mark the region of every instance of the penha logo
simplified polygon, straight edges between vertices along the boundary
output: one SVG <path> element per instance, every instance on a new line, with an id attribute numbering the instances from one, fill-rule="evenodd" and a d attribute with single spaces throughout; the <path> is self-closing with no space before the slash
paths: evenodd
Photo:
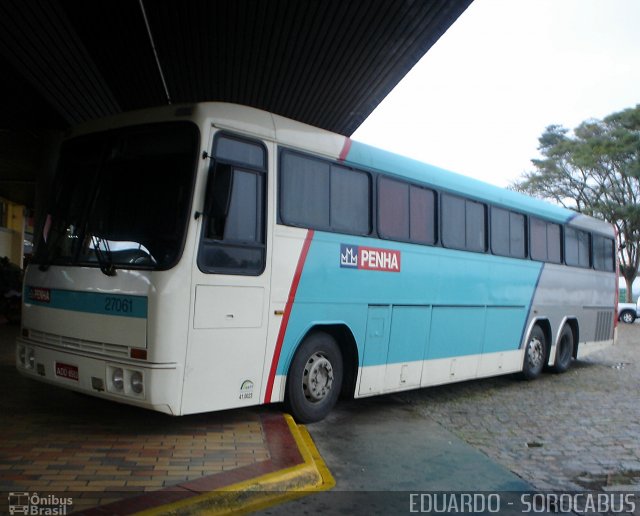
<path id="1" fill-rule="evenodd" d="M 400 272 L 401 266 L 401 252 L 396 250 L 374 248 L 345 244 L 341 244 L 340 253 L 340 266 L 343 268 L 349 268 L 390 272 Z"/>
<path id="2" fill-rule="evenodd" d="M 358 268 L 358 246 L 353 246 L 345 244 L 341 244 L 340 259 L 340 266 L 348 268 Z"/>

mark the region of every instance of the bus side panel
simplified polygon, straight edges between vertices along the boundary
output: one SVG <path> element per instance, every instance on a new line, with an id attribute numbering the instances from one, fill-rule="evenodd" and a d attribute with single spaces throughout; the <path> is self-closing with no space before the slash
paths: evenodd
<path id="1" fill-rule="evenodd" d="M 546 264 L 540 278 L 527 325 L 528 329 L 535 319 L 544 319 L 549 321 L 552 333 L 550 348 L 550 364 L 554 363 L 557 339 L 567 318 L 577 319 L 579 332 L 578 350 L 581 356 L 597 349 L 601 349 L 613 343 L 613 333 L 615 286 L 615 274 L 558 265 Z"/>
<path id="2" fill-rule="evenodd" d="M 401 243 L 316 232 L 304 266 L 279 357 L 277 373 L 280 380 L 280 396 L 274 395 L 270 400 L 283 399 L 284 380 L 296 349 L 310 328 L 324 324 L 345 324 L 355 337 L 358 349 L 360 384 L 356 395 L 366 395 L 518 370 L 521 365 L 520 344 L 541 267 L 541 263 Z M 394 269 L 392 262 L 350 264 L 346 249 L 375 248 L 397 253 L 398 268 Z"/>
<path id="3" fill-rule="evenodd" d="M 393 306 L 391 331 L 387 359 L 384 384 L 385 390 L 390 391 L 419 387 L 422 378 L 423 362 L 415 359 L 416 356 L 425 355 L 428 346 L 431 321 L 431 306 Z"/>

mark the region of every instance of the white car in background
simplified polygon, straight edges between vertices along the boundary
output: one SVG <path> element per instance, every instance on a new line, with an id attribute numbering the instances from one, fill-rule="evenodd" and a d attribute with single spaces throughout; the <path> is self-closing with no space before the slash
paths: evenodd
<path id="1" fill-rule="evenodd" d="M 640 298 L 638 300 L 634 305 L 634 303 L 618 303 L 618 320 L 628 324 L 635 323 L 636 318 L 640 317 Z"/>

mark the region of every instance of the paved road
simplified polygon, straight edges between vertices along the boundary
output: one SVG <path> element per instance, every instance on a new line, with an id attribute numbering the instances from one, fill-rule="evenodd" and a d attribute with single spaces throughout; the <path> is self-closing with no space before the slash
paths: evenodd
<path id="1" fill-rule="evenodd" d="M 637 484 L 640 492 L 640 325 L 619 325 L 617 345 L 573 364 L 572 369 L 561 375 L 548 374 L 533 382 L 519 382 L 508 376 L 402 394 L 400 398 L 420 413 L 437 420 L 442 426 L 539 489 L 584 489 Z"/>
<path id="2" fill-rule="evenodd" d="M 447 491 L 471 493 L 481 492 L 474 506 L 474 513 L 482 513 L 482 503 L 486 504 L 485 512 L 490 514 L 489 503 L 493 503 L 490 509 L 500 508 L 500 514 L 520 514 L 517 503 L 508 503 L 518 495 L 510 495 L 509 491 L 533 491 L 532 486 L 457 437 L 433 419 L 420 413 L 412 406 L 395 397 L 387 396 L 342 404 L 322 422 L 307 426 L 317 447 L 337 482 L 333 490 L 309 496 L 294 502 L 267 509 L 262 513 L 272 515 L 311 514 L 327 514 L 382 515 L 403 514 L 437 505 L 439 509 L 450 506 Z"/>
<path id="3" fill-rule="evenodd" d="M 526 382 L 507 376 L 342 403 L 325 421 L 307 426 L 337 482 L 336 488 L 332 491 L 266 510 L 266 514 L 316 513 L 393 514 L 408 513 L 410 508 L 409 492 L 442 490 L 473 491 L 545 490 L 562 491 L 608 490 L 640 492 L 640 324 L 620 326 L 617 346 L 572 364 L 572 368 L 563 375 L 545 374 L 536 381 Z M 502 514 L 508 508 L 503 498 Z"/>

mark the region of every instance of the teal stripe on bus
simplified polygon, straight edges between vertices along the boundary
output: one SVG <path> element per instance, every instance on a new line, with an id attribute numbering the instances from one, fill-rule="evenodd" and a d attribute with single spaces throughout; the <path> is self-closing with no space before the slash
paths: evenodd
<path id="1" fill-rule="evenodd" d="M 25 286 L 25 304 L 70 311 L 122 317 L 147 318 L 148 302 L 147 297 L 141 296 L 74 291 Z"/>

